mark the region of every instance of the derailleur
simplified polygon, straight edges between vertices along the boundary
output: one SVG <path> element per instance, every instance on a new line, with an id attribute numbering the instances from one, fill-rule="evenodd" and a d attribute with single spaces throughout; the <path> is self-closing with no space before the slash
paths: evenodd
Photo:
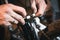
<path id="1" fill-rule="evenodd" d="M 16 30 L 13 30 L 12 26 L 9 26 L 8 28 L 11 34 L 11 35 L 14 39 L 13 40 L 19 39 L 17 40 L 23 40 L 21 37 L 22 35 L 25 39 L 24 40 L 40 40 L 38 34 L 38 32 L 41 30 L 43 30 L 47 27 L 41 23 L 40 24 L 40 20 L 39 17 L 35 17 L 35 14 L 31 14 L 33 15 L 28 15 L 25 19 L 25 25 L 23 25 L 20 23 L 16 26 L 18 26 Z M 21 31 L 18 36 L 16 33 L 19 28 L 20 26 L 22 29 L 22 33 Z"/>

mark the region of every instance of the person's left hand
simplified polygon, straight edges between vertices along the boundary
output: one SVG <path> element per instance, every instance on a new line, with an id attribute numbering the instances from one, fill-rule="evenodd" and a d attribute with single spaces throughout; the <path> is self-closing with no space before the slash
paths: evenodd
<path id="1" fill-rule="evenodd" d="M 47 5 L 44 0 L 31 0 L 31 6 L 34 11 L 35 14 L 36 12 L 36 16 L 40 16 L 44 14 L 42 13 L 44 13 L 47 6 Z M 36 8 L 36 6 L 37 6 L 37 7 Z"/>

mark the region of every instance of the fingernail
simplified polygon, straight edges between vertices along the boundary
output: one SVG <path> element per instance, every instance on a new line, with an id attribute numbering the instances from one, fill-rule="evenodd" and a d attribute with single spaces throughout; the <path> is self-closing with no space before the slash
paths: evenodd
<path id="1" fill-rule="evenodd" d="M 23 26 L 25 23 L 25 21 L 23 19 L 22 22 Z"/>

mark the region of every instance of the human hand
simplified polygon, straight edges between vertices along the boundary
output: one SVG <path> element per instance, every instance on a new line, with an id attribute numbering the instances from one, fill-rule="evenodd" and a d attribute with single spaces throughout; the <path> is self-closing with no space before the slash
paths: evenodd
<path id="1" fill-rule="evenodd" d="M 31 0 L 31 6 L 34 11 L 35 14 L 36 12 L 36 16 L 40 16 L 44 14 L 42 13 L 44 13 L 47 6 L 47 5 L 44 0 Z M 36 6 L 37 4 L 37 8 Z"/>
<path id="2" fill-rule="evenodd" d="M 26 12 L 24 8 L 11 4 L 2 4 L 4 5 L 0 5 L 0 25 L 6 25 L 7 26 L 12 24 L 10 23 L 14 23 L 17 24 L 18 22 L 18 21 L 22 23 L 23 24 L 25 24 L 24 17 L 26 16 Z M 20 13 L 20 15 L 16 13 L 17 12 Z M 21 15 L 22 15 L 22 16 L 21 17 Z M 16 11 L 16 12 L 15 12 L 15 11 Z"/>

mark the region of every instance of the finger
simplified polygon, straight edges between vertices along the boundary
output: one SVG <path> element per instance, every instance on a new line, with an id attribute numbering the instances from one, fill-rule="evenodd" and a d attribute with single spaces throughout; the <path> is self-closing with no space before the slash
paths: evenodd
<path id="1" fill-rule="evenodd" d="M 27 14 L 24 8 L 22 7 L 17 6 L 10 4 L 9 5 L 13 10 L 18 12 L 24 16 L 24 18 Z"/>
<path id="2" fill-rule="evenodd" d="M 9 27 L 7 26 L 12 26 L 12 24 L 10 22 L 4 21 L 3 25 Z"/>
<path id="3" fill-rule="evenodd" d="M 5 20 L 12 23 L 18 24 L 18 21 L 11 17 L 10 15 L 6 14 L 5 15 Z"/>
<path id="4" fill-rule="evenodd" d="M 37 9 L 35 0 L 31 0 L 31 6 L 35 14 L 37 11 Z"/>
<path id="5" fill-rule="evenodd" d="M 39 8 L 36 15 L 39 16 L 39 15 L 43 15 L 47 6 L 44 0 L 41 0 L 38 4 L 38 8 Z"/>
<path id="6" fill-rule="evenodd" d="M 12 24 L 4 20 L 0 20 L 0 25 L 7 26 L 8 26 Z"/>
<path id="7" fill-rule="evenodd" d="M 10 11 L 8 14 L 12 16 L 12 17 L 16 19 L 23 24 L 25 24 L 24 18 L 20 15 L 11 10 Z"/>

